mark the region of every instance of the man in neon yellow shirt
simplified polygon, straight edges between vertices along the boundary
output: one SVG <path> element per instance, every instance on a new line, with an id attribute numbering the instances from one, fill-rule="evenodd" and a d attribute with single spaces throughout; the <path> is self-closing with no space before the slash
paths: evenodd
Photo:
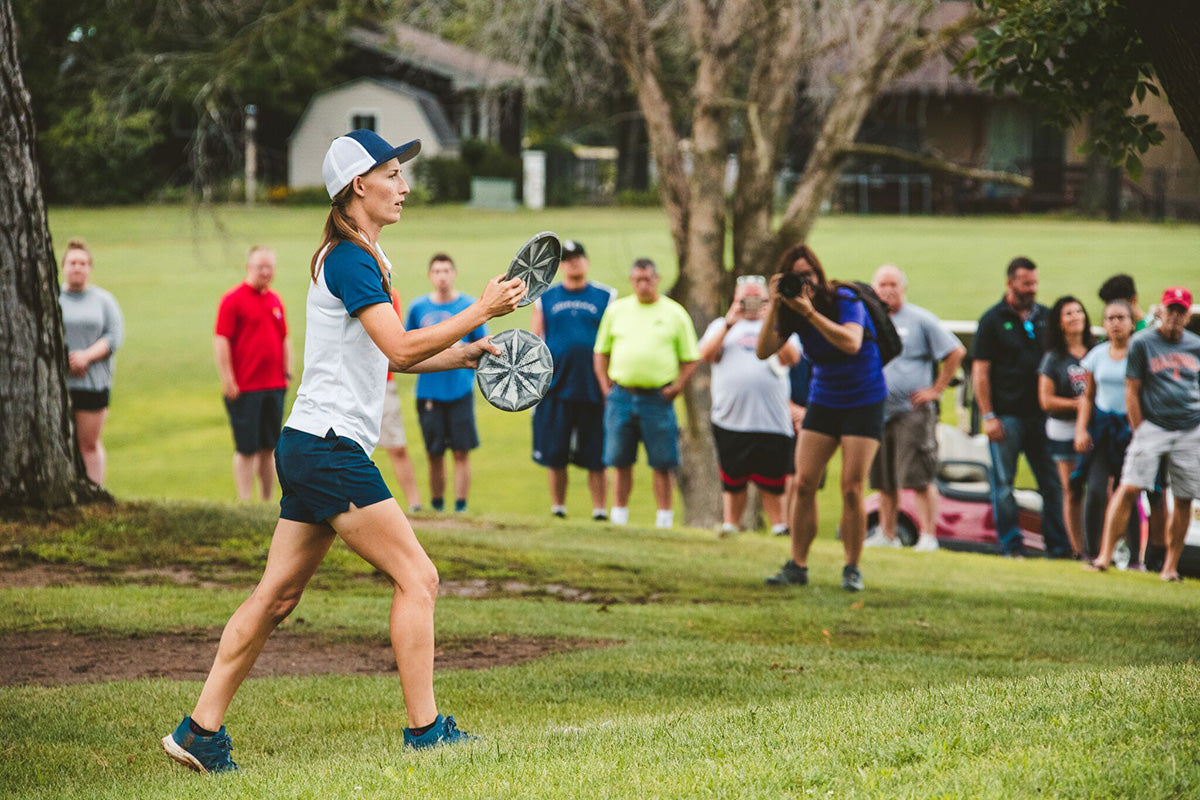
<path id="1" fill-rule="evenodd" d="M 700 362 L 696 336 L 690 317 L 680 304 L 658 293 L 659 275 L 653 260 L 642 258 L 633 263 L 629 277 L 635 294 L 610 302 L 601 321 L 595 344 L 595 372 L 605 399 L 604 423 L 605 431 L 604 463 L 616 469 L 616 483 L 610 519 L 620 526 L 628 522 L 628 502 L 632 488 L 632 471 L 639 439 L 644 444 L 649 465 L 653 471 L 653 488 L 657 507 L 656 528 L 670 528 L 673 524 L 671 471 L 679 465 L 678 427 L 672 403 Z"/>

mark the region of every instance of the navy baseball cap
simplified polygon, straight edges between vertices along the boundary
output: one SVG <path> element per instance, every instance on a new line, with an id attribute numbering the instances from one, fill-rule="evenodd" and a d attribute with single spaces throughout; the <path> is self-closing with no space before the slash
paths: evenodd
<path id="1" fill-rule="evenodd" d="M 403 163 L 415 157 L 421 150 L 421 141 L 416 139 L 398 147 L 393 147 L 375 132 L 360 128 L 333 140 L 325 156 L 322 169 L 322 176 L 331 200 L 357 176 L 367 172 L 377 166 L 394 158 Z"/>
<path id="2" fill-rule="evenodd" d="M 567 239 L 562 242 L 561 256 L 561 260 L 565 260 L 580 256 L 585 256 L 586 252 L 583 244 L 575 240 Z"/>

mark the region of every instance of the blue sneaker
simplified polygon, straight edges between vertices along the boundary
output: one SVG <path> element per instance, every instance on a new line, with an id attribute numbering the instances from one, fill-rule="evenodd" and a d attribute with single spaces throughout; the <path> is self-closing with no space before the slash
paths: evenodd
<path id="1" fill-rule="evenodd" d="M 190 729 L 191 717 L 185 717 L 175 731 L 161 740 L 162 746 L 167 755 L 179 763 L 201 773 L 214 773 L 238 770 L 238 765 L 229 757 L 233 746 L 224 726 L 213 736 L 198 736 Z"/>
<path id="2" fill-rule="evenodd" d="M 404 728 L 404 745 L 416 749 L 424 749 L 445 744 L 466 743 L 478 740 L 479 737 L 468 734 L 458 729 L 453 716 L 445 717 L 439 714 L 431 728 L 421 735 L 414 735 L 409 728 Z"/>

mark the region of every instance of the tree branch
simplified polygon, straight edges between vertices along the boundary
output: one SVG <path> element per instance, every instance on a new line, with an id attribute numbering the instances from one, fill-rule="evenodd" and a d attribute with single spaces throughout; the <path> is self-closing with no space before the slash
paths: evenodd
<path id="1" fill-rule="evenodd" d="M 992 182 L 1009 184 L 1027 188 L 1032 188 L 1032 178 L 1015 173 L 975 168 L 931 156 L 915 153 L 894 147 L 861 143 L 840 147 L 835 154 L 835 163 L 840 164 L 853 155 L 896 159 L 917 165 L 925 169 L 957 176 Z"/>

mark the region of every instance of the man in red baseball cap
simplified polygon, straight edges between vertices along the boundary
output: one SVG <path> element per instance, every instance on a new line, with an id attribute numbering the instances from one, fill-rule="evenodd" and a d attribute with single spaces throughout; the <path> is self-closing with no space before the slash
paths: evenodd
<path id="1" fill-rule="evenodd" d="M 1100 553 L 1090 566 L 1093 570 L 1107 569 L 1119 531 L 1123 531 L 1141 490 L 1153 490 L 1161 459 L 1166 456 L 1174 505 L 1168 525 L 1167 551 L 1161 575 L 1164 580 L 1179 581 L 1178 565 L 1190 521 L 1193 498 L 1200 496 L 1200 337 L 1185 329 L 1191 315 L 1192 292 L 1183 287 L 1169 287 L 1163 294 L 1160 326 L 1135 334 L 1128 347 L 1126 378 L 1127 413 L 1134 433 L 1126 455 L 1120 485 L 1110 501 Z"/>

